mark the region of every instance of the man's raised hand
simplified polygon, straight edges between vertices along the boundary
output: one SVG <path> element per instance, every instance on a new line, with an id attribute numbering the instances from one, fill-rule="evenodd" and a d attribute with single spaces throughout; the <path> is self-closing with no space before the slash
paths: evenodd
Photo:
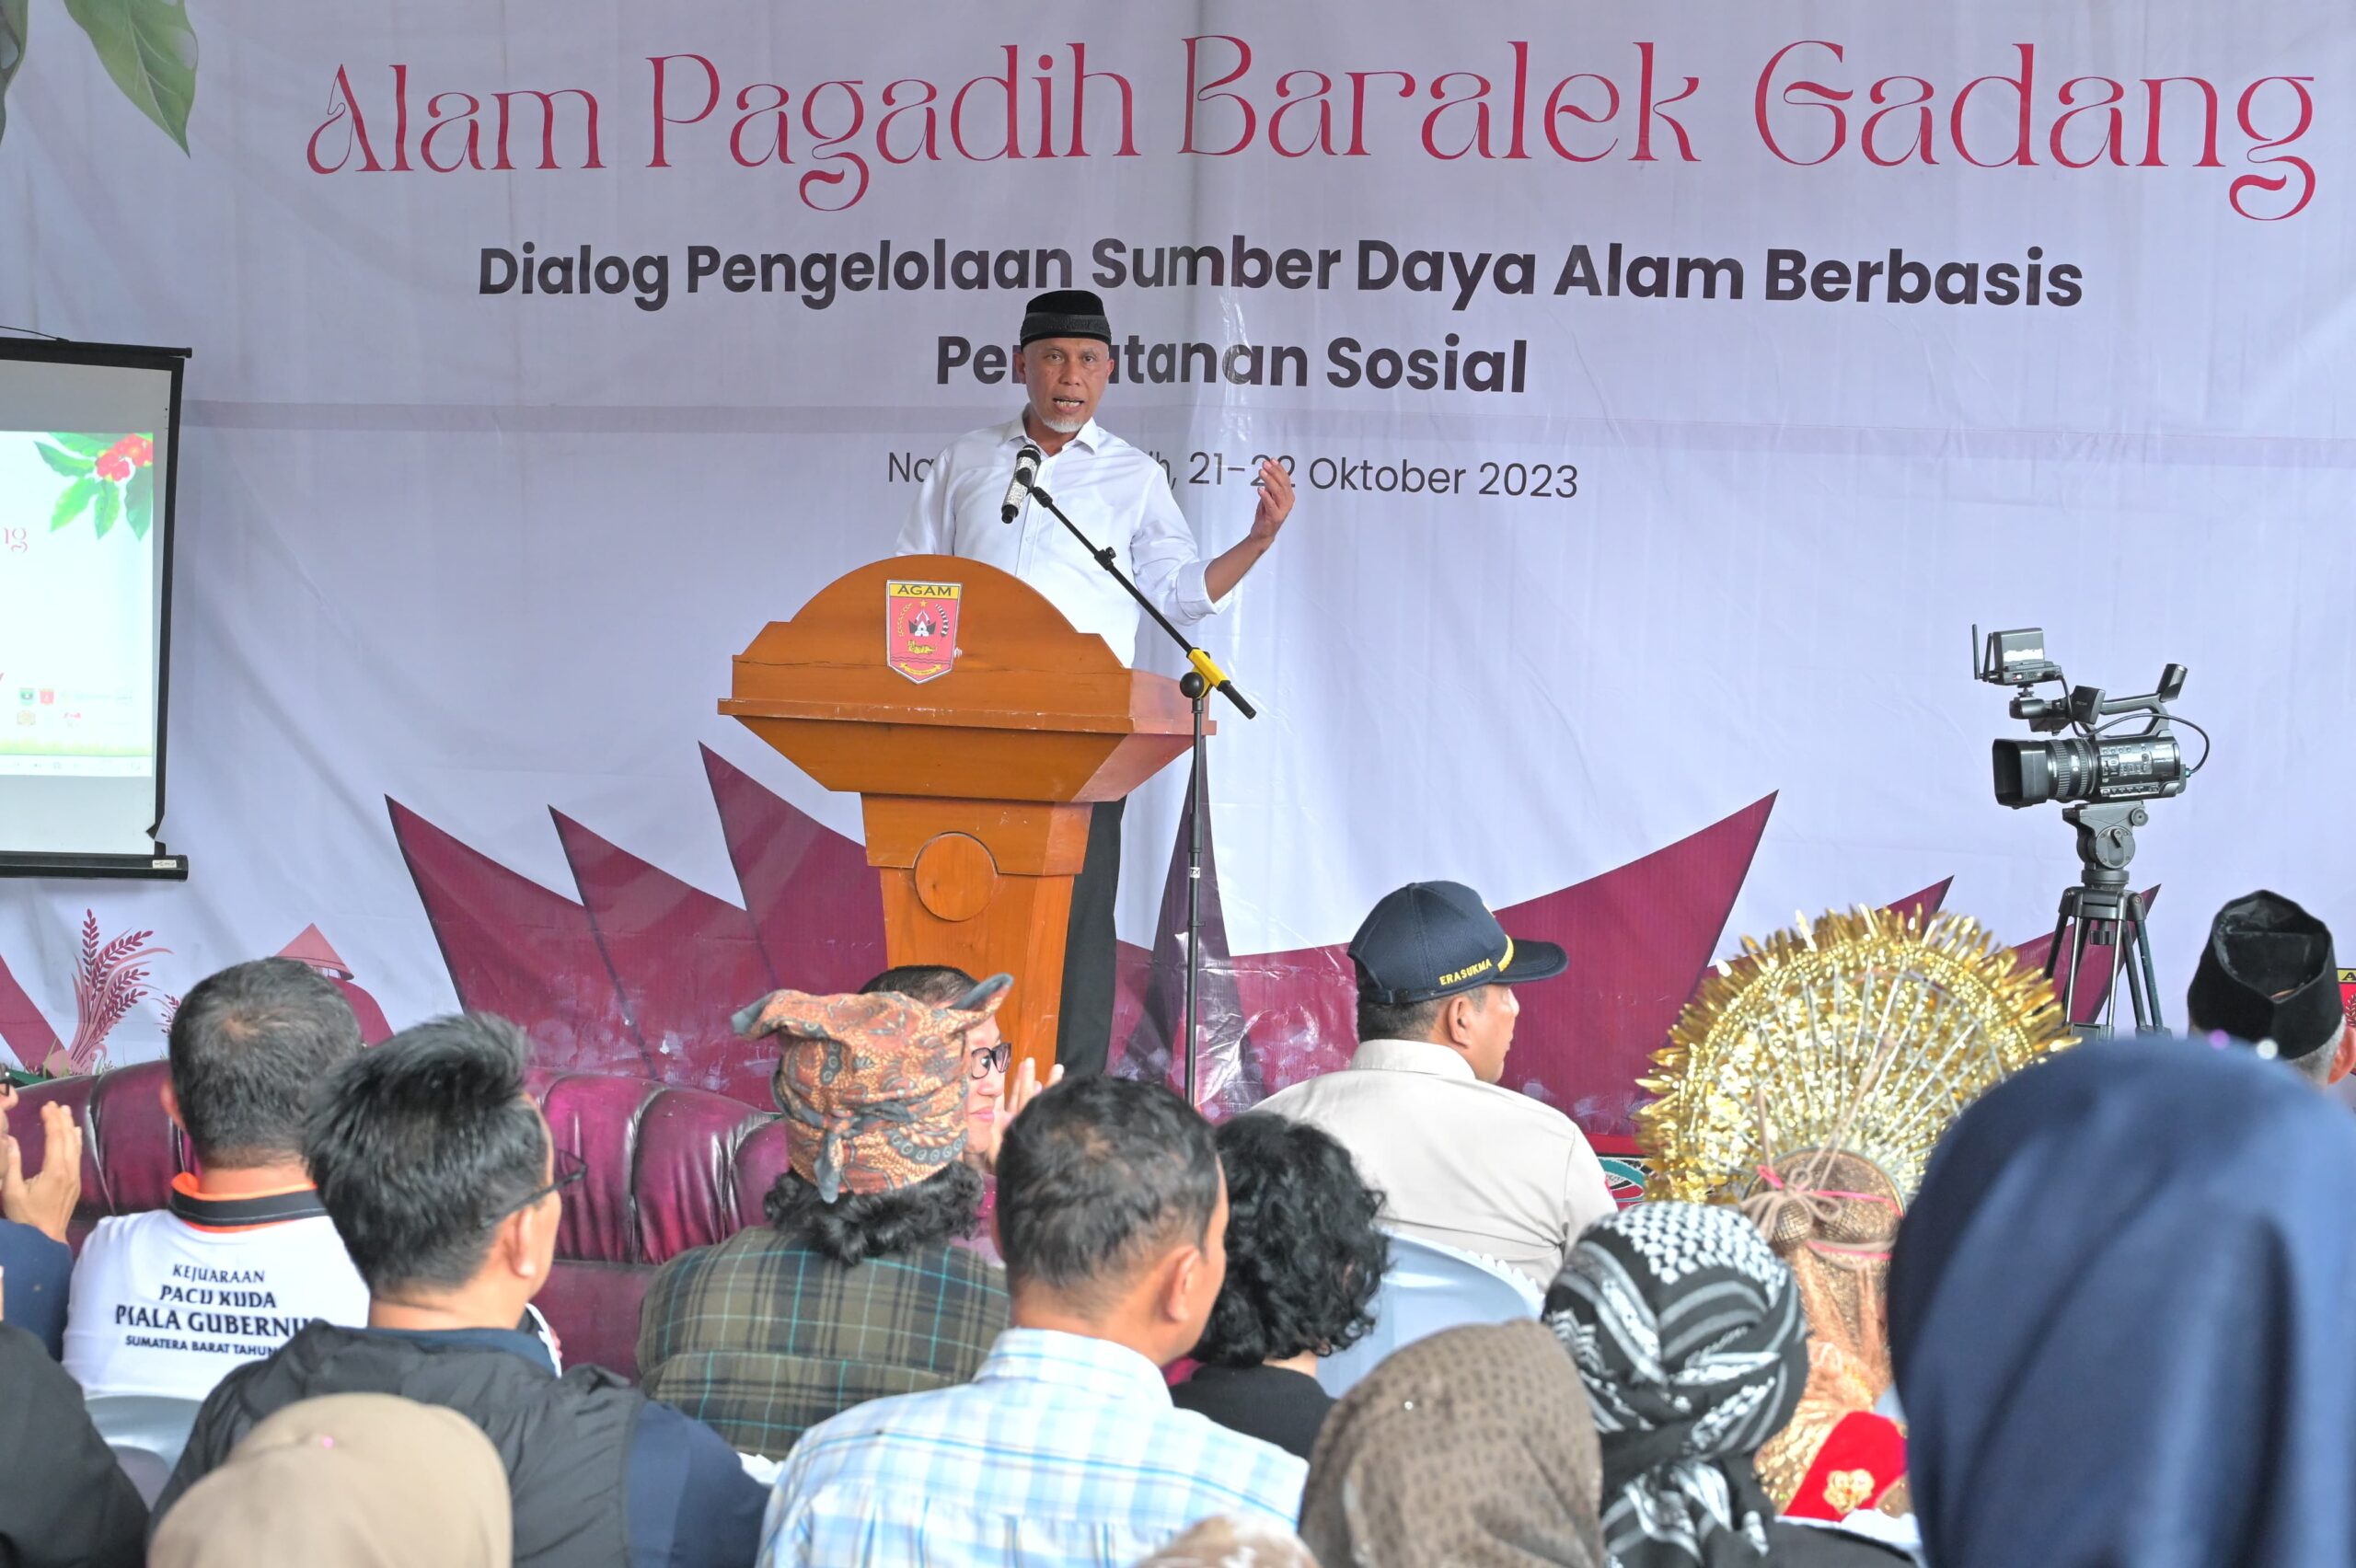
<path id="1" fill-rule="evenodd" d="M 0 1217 L 30 1226 L 63 1243 L 82 1192 L 81 1167 L 84 1136 L 71 1111 L 61 1102 L 43 1104 L 40 1113 L 45 1141 L 42 1170 L 29 1180 L 22 1170 L 22 1147 L 14 1136 L 0 1130 Z M 13 1106 L 16 1097 L 12 1089 L 0 1101 L 0 1112 Z"/>

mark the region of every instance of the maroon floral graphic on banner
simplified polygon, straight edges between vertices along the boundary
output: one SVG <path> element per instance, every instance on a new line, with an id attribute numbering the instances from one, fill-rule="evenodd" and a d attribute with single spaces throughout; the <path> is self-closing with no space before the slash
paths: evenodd
<path id="1" fill-rule="evenodd" d="M 149 983 L 151 960 L 171 951 L 148 944 L 153 932 L 143 928 L 104 940 L 94 911 L 87 911 L 83 924 L 79 964 L 74 980 L 78 1017 L 75 1035 L 64 1050 L 62 1065 L 55 1056 L 39 1065 L 52 1075 L 91 1072 L 103 1066 L 103 1048 L 111 1032 L 134 1006 L 162 993 Z"/>
<path id="2" fill-rule="evenodd" d="M 152 943 L 153 931 L 141 929 L 105 939 L 97 911 L 86 911 L 71 984 L 76 1005 L 75 1028 L 69 1039 L 54 1029 L 4 962 L 0 960 L 0 1034 L 25 1071 L 52 1077 L 100 1071 L 110 1064 L 108 1044 L 130 1013 L 144 1003 L 153 1009 L 160 1031 L 167 1033 L 186 992 L 202 974 L 178 976 L 178 990 L 167 990 L 155 972 L 154 961 L 173 951 Z M 377 1043 L 393 1032 L 380 1006 L 315 924 L 309 926 L 275 955 L 294 959 L 322 972 L 352 1005 L 364 1043 Z"/>
<path id="3" fill-rule="evenodd" d="M 772 1056 L 728 1032 L 728 1012 L 779 984 L 817 991 L 851 990 L 885 966 L 880 889 L 862 851 L 705 747 L 702 759 L 744 902 L 736 905 L 688 885 L 563 813 L 550 813 L 575 886 L 558 892 L 524 878 L 393 801 L 390 817 L 463 1006 L 510 1015 L 533 1033 L 544 1068 L 624 1073 L 721 1090 L 767 1109 Z M 1565 944 L 1575 956 L 1569 974 L 1528 991 L 1506 1082 L 1570 1113 L 1611 1152 L 1626 1152 L 1637 1078 L 1712 960 L 1775 801 L 1771 795 L 1670 845 L 1585 882 L 1497 911 L 1509 928 Z M 1354 1045 L 1355 984 L 1343 944 L 1252 955 L 1230 952 L 1220 900 L 1215 840 L 1207 824 L 1200 1091 L 1210 1114 L 1227 1115 L 1292 1082 L 1345 1065 Z M 1179 1078 L 1172 1046 L 1183 1030 L 1185 817 L 1179 819 L 1154 946 L 1120 945 L 1113 1070 L 1133 1077 Z M 1888 905 L 1901 915 L 1935 913 L 1948 891 L 1946 880 Z M 2103 977 L 2093 975 L 2081 1017 L 2100 1008 Z"/>
<path id="4" fill-rule="evenodd" d="M 818 992 L 851 991 L 886 965 L 880 888 L 862 850 L 705 747 L 705 771 L 744 903 L 734 904 L 684 882 L 560 812 L 550 815 L 575 887 L 560 893 L 521 876 L 388 799 L 389 818 L 462 1007 L 510 1017 L 532 1034 L 542 1070 L 617 1073 L 718 1090 L 768 1110 L 773 1054 L 736 1039 L 726 1023 L 733 1009 L 782 984 Z M 1505 1082 L 1572 1114 L 1608 1155 L 1629 1155 L 1637 1079 L 1714 957 L 1775 801 L 1773 795 L 1647 855 L 1574 885 L 1496 911 L 1509 930 L 1563 944 L 1574 956 L 1568 974 L 1528 990 Z M 1355 980 L 1344 943 L 1240 956 L 1230 950 L 1220 898 L 1214 836 L 1206 823 L 1199 1092 L 1207 1114 L 1230 1115 L 1282 1087 L 1344 1066 L 1355 1047 Z M 86 912 L 75 974 L 75 1029 L 62 1036 L 0 961 L 0 1035 L 27 1070 L 56 1076 L 103 1069 L 107 1043 L 133 1008 L 150 1003 L 167 1026 L 180 999 L 157 983 L 152 963 L 167 953 L 144 928 L 105 938 L 96 911 Z M 1189 821 L 1180 816 L 1153 947 L 1120 943 L 1112 1068 L 1127 1077 L 1180 1080 L 1173 1045 L 1183 1032 L 1185 854 Z M 308 926 L 277 952 L 319 970 L 350 999 L 368 1044 L 394 1032 L 383 1010 L 317 925 Z M 1951 878 L 1885 905 L 1896 914 L 1928 917 L 1944 903 Z M 2098 1019 L 2110 991 L 2108 964 L 2081 987 L 2077 1022 Z M 2014 950 L 2024 965 L 2041 966 L 2050 934 Z"/>

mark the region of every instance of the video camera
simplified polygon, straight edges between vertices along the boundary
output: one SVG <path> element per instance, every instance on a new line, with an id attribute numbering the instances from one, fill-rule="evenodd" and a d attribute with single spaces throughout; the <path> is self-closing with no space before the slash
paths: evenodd
<path id="1" fill-rule="evenodd" d="M 1989 633 L 1983 649 L 1974 627 L 1975 676 L 1981 681 L 2015 688 L 2008 711 L 2038 732 L 2062 736 L 2049 741 L 1997 739 L 1992 744 L 1994 793 L 1999 803 L 2016 809 L 2053 801 L 2107 802 L 2172 797 L 2181 793 L 2200 763 L 2188 769 L 2165 706 L 2180 696 L 2188 672 L 2182 664 L 2167 663 L 2154 694 L 2111 698 L 2099 687 L 2077 686 L 2062 698 L 2033 695 L 2034 687 L 2050 683 L 2067 686 L 2062 669 L 2046 657 L 2044 633 L 2034 628 Z M 2142 729 L 2125 735 L 2108 732 L 2139 713 L 2150 716 Z M 2198 726 L 2177 719 L 2204 736 Z"/>

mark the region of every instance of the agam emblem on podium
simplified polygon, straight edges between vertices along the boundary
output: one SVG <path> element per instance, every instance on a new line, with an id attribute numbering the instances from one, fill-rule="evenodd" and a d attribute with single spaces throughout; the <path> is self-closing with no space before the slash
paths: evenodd
<path id="1" fill-rule="evenodd" d="M 950 672 L 958 651 L 956 644 L 962 593 L 962 583 L 891 581 L 886 583 L 886 661 L 890 667 L 914 682 L 924 683 Z"/>

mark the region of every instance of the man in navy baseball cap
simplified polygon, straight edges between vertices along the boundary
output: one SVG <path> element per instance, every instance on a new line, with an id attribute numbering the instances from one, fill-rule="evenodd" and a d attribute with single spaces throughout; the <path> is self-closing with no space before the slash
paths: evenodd
<path id="1" fill-rule="evenodd" d="M 1374 991 L 1387 1006 L 1424 1002 L 1492 983 L 1510 985 L 1552 978 L 1567 969 L 1567 955 L 1558 944 L 1535 940 L 1515 942 L 1472 889 L 1454 882 L 1413 882 L 1385 896 L 1365 918 L 1347 950 L 1361 974 L 1361 996 Z"/>
<path id="2" fill-rule="evenodd" d="M 1357 1048 L 1347 1068 L 1298 1084 L 1269 1098 L 1259 1108 L 1320 1126 L 1349 1148 L 1363 1178 L 1385 1193 L 1384 1223 L 1400 1233 L 1503 1262 L 1544 1289 L 1584 1228 L 1614 1209 L 1600 1167 L 1579 1128 L 1553 1107 L 1499 1084 L 1521 1006 L 1513 987 L 1562 974 L 1569 962 L 1560 945 L 1507 934 L 1473 889 L 1451 881 L 1411 883 L 1383 897 L 1361 924 L 1348 949 L 1357 974 Z"/>

